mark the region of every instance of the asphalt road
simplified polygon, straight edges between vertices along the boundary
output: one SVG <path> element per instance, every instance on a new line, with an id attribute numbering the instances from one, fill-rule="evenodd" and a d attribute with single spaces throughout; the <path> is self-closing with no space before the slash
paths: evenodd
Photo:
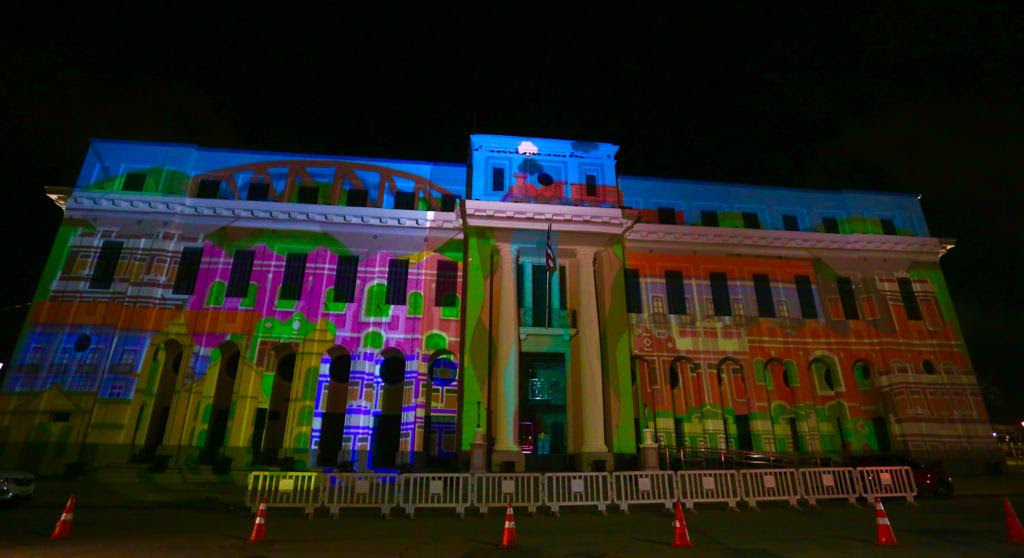
<path id="1" fill-rule="evenodd" d="M 606 517 L 592 511 L 565 509 L 559 518 L 542 509 L 535 517 L 517 513 L 519 547 L 511 551 L 498 551 L 504 513 L 495 509 L 485 518 L 473 511 L 461 520 L 449 512 L 420 509 L 412 520 L 397 511 L 386 521 L 370 511 L 351 511 L 334 520 L 324 514 L 308 520 L 295 510 L 270 510 L 267 540 L 258 544 L 245 543 L 253 523 L 248 510 L 220 505 L 106 507 L 81 505 L 76 509 L 72 539 L 54 542 L 47 539 L 61 510 L 35 503 L 18 509 L 0 509 L 0 556 L 146 556 L 259 556 L 462 557 L 491 556 L 592 557 L 689 555 L 754 558 L 784 556 L 1024 556 L 1024 546 L 1014 547 L 1007 543 L 1000 497 L 960 497 L 947 501 L 921 500 L 918 507 L 899 501 L 888 501 L 886 508 L 900 547 L 875 547 L 874 508 L 864 503 L 857 507 L 838 502 L 824 503 L 821 509 L 792 510 L 782 505 L 762 505 L 761 511 L 727 512 L 722 505 L 698 507 L 698 513 L 687 512 L 686 519 L 695 549 L 670 549 L 672 515 L 659 508 L 631 508 L 629 516 L 611 509 Z M 1016 498 L 1015 507 L 1024 512 L 1024 498 Z"/>

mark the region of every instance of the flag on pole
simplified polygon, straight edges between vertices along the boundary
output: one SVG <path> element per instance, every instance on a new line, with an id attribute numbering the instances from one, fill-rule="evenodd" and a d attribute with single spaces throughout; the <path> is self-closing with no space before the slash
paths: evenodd
<path id="1" fill-rule="evenodd" d="M 557 265 L 555 255 L 552 245 L 551 231 L 552 227 L 550 222 L 547 230 L 546 245 L 546 269 L 548 273 L 555 272 Z"/>

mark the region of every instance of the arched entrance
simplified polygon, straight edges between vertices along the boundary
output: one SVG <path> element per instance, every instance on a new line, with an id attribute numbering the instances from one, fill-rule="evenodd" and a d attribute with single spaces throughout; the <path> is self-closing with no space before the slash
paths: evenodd
<path id="1" fill-rule="evenodd" d="M 733 413 L 733 421 L 735 425 L 736 445 L 733 449 L 746 450 L 752 450 L 753 446 L 750 428 L 748 401 L 748 393 L 742 364 L 736 359 L 732 357 L 725 357 L 718 364 L 718 374 L 723 426 L 725 438 L 724 449 L 730 449 L 730 443 L 729 437 L 730 431 L 727 410 L 731 409 Z"/>
<path id="2" fill-rule="evenodd" d="M 220 352 L 220 364 L 217 374 L 210 418 L 207 427 L 207 434 L 200 461 L 204 463 L 213 463 L 224 442 L 228 424 L 230 409 L 239 362 L 240 353 L 236 344 L 228 341 L 214 349 Z"/>
<path id="3" fill-rule="evenodd" d="M 822 441 L 825 450 L 837 453 L 845 453 L 851 450 L 851 438 L 848 429 L 849 416 L 846 404 L 839 396 L 844 390 L 843 379 L 835 360 L 832 356 L 822 354 L 813 358 L 810 363 L 809 368 L 816 384 L 816 392 L 822 395 L 823 405 L 827 421 L 835 431 L 834 437 L 827 443 L 824 435 Z"/>
<path id="4" fill-rule="evenodd" d="M 373 436 L 371 451 L 371 465 L 375 468 L 396 466 L 400 444 L 402 407 L 405 378 L 405 355 L 397 349 L 389 349 L 382 353 L 383 361 L 379 368 L 380 385 L 379 410 L 374 417 Z"/>
<path id="5" fill-rule="evenodd" d="M 444 438 L 447 432 L 453 432 L 454 424 L 443 422 L 441 416 L 433 417 L 434 401 L 434 389 L 438 390 L 438 404 L 442 400 L 439 393 L 457 380 L 458 367 L 454 360 L 454 356 L 450 351 L 440 350 L 431 357 L 428 367 L 428 382 L 426 386 L 423 438 L 421 450 L 427 462 L 432 463 L 445 456 Z"/>
<path id="6" fill-rule="evenodd" d="M 640 444 L 644 443 L 643 432 L 648 426 L 646 423 L 645 400 L 642 394 L 641 375 L 646 372 L 646 361 L 640 356 L 634 355 L 631 359 L 631 366 L 630 370 L 633 413 L 634 433 L 637 446 L 636 450 L 639 455 L 640 449 Z"/>
<path id="7" fill-rule="evenodd" d="M 670 365 L 668 378 L 670 389 L 669 395 L 671 402 L 673 421 L 673 430 L 676 448 L 683 449 L 686 445 L 686 432 L 683 424 L 685 419 L 680 419 L 679 414 L 687 415 L 688 409 L 688 401 L 686 395 L 686 377 L 697 369 L 697 364 L 687 357 L 680 356 L 675 358 Z"/>
<path id="8" fill-rule="evenodd" d="M 892 451 L 892 446 L 890 434 L 884 411 L 884 401 L 875 387 L 875 381 L 873 368 L 867 360 L 862 359 L 856 361 L 853 366 L 853 378 L 858 387 L 867 393 L 864 401 L 867 405 L 862 404 L 862 409 L 874 409 L 870 419 L 875 441 L 873 449 L 881 453 L 888 453 Z"/>
<path id="9" fill-rule="evenodd" d="M 288 413 L 296 360 L 296 353 L 292 347 L 285 345 L 275 349 L 275 354 L 277 358 L 263 440 L 260 462 L 266 464 L 277 464 L 279 453 L 284 445 Z"/>
<path id="10" fill-rule="evenodd" d="M 317 463 L 322 466 L 333 466 L 341 462 L 348 461 L 350 458 L 339 458 L 339 453 L 342 447 L 343 435 L 348 399 L 351 364 L 352 360 L 350 355 L 344 347 L 336 346 L 326 352 L 329 359 L 329 382 L 327 387 L 321 423 Z"/>
<path id="11" fill-rule="evenodd" d="M 178 386 L 183 355 L 182 345 L 176 340 L 170 339 L 155 351 L 154 359 L 159 359 L 162 352 L 163 364 L 157 382 L 157 388 L 153 401 L 152 411 L 146 435 L 143 454 L 147 458 L 152 458 L 159 447 L 163 442 L 170 413 L 176 395 L 175 391 Z"/>

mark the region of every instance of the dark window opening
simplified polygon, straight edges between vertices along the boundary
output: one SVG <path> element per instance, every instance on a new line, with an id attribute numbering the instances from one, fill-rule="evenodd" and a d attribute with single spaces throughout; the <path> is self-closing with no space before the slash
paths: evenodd
<path id="1" fill-rule="evenodd" d="M 769 276 L 766 274 L 755 274 L 753 278 L 755 294 L 758 310 L 758 315 L 761 317 L 772 318 L 776 317 L 772 290 Z"/>
<path id="2" fill-rule="evenodd" d="M 641 289 L 639 271 L 633 268 L 625 268 L 626 292 L 626 296 L 627 312 L 637 314 L 643 312 L 642 298 L 642 293 Z"/>
<path id="3" fill-rule="evenodd" d="M 437 260 L 437 275 L 435 283 L 435 306 L 452 307 L 457 305 L 457 294 L 458 266 L 457 262 L 449 260 Z"/>
<path id="4" fill-rule="evenodd" d="M 922 316 L 920 308 L 913 286 L 911 279 L 903 277 L 897 279 L 900 294 L 906 315 L 908 320 L 922 320 Z"/>
<path id="5" fill-rule="evenodd" d="M 333 293 L 333 302 L 337 303 L 344 302 L 346 303 L 353 302 L 356 290 L 358 265 L 359 257 L 354 255 L 343 255 L 338 258 Z"/>
<path id="6" fill-rule="evenodd" d="M 315 186 L 301 186 L 298 188 L 297 201 L 298 203 L 309 204 L 318 204 L 319 188 Z"/>
<path id="7" fill-rule="evenodd" d="M 496 167 L 492 169 L 492 191 L 504 191 L 505 187 L 505 173 L 504 168 Z"/>
<path id="8" fill-rule="evenodd" d="M 517 278 L 516 291 L 519 308 L 525 308 L 524 294 L 525 276 L 525 268 L 524 264 L 520 263 L 517 266 Z"/>
<path id="9" fill-rule="evenodd" d="M 760 224 L 759 217 L 757 213 L 749 212 L 743 212 L 742 217 L 744 228 L 753 229 L 761 229 Z"/>
<path id="10" fill-rule="evenodd" d="M 172 290 L 173 294 L 189 295 L 193 294 L 200 266 L 202 255 L 202 247 L 186 247 L 182 249 L 175 281 Z"/>
<path id="11" fill-rule="evenodd" d="M 718 215 L 717 211 L 709 210 L 703 210 L 700 212 L 701 218 L 701 226 L 718 227 L 719 223 Z"/>
<path id="12" fill-rule="evenodd" d="M 834 234 L 840 234 L 840 232 L 837 218 L 831 217 L 822 217 L 822 224 L 824 232 Z"/>
<path id="13" fill-rule="evenodd" d="M 394 209 L 412 210 L 415 209 L 415 196 L 414 192 L 399 191 L 395 193 L 394 202 Z"/>
<path id="14" fill-rule="evenodd" d="M 231 298 L 245 298 L 248 294 L 249 286 L 254 260 L 255 252 L 252 250 L 237 250 L 234 254 L 226 292 L 226 297 Z"/>
<path id="15" fill-rule="evenodd" d="M 808 276 L 799 275 L 794 277 L 802 316 L 805 319 L 818 319 L 817 309 L 810 277 Z"/>
<path id="16" fill-rule="evenodd" d="M 676 213 L 674 209 L 665 207 L 657 207 L 658 221 L 661 224 L 668 224 L 673 225 L 677 223 L 676 217 Z"/>
<path id="17" fill-rule="evenodd" d="M 566 271 L 566 267 L 562 264 L 559 268 L 559 307 L 564 310 L 567 309 L 567 294 Z"/>
<path id="18" fill-rule="evenodd" d="M 65 423 L 70 421 L 71 412 L 54 412 L 51 417 L 51 422 L 56 422 Z"/>
<path id="19" fill-rule="evenodd" d="M 143 191 L 146 181 L 147 175 L 143 173 L 129 173 L 125 175 L 122 187 L 122 191 L 129 191 L 138 192 Z"/>
<path id="20" fill-rule="evenodd" d="M 922 367 L 925 373 L 929 375 L 936 375 L 937 371 L 932 361 L 926 359 L 922 363 Z"/>
<path id="21" fill-rule="evenodd" d="M 880 219 L 881 226 L 883 231 L 883 234 L 888 235 L 899 235 L 895 225 L 894 221 L 891 219 Z"/>
<path id="22" fill-rule="evenodd" d="M 670 270 L 665 272 L 666 291 L 667 297 L 668 313 L 671 315 L 687 315 L 687 310 L 685 292 L 685 286 L 684 277 L 681 271 Z"/>
<path id="23" fill-rule="evenodd" d="M 221 184 L 221 181 L 216 179 L 202 179 L 199 183 L 196 195 L 197 198 L 206 199 L 217 199 L 219 196 L 219 192 Z"/>
<path id="24" fill-rule="evenodd" d="M 307 260 L 307 254 L 303 253 L 289 253 L 286 257 L 284 275 L 280 291 L 280 300 L 300 300 L 304 280 L 304 276 Z"/>
<path id="25" fill-rule="evenodd" d="M 123 242 L 119 241 L 104 241 L 101 247 L 90 279 L 89 288 L 106 290 L 111 288 L 118 263 L 123 246 Z"/>
<path id="26" fill-rule="evenodd" d="M 709 275 L 714 310 L 715 316 L 732 316 L 732 311 L 729 290 L 726 273 L 715 272 Z"/>
<path id="27" fill-rule="evenodd" d="M 249 201 L 267 201 L 269 198 L 270 185 L 266 183 L 256 182 L 249 183 L 246 199 Z"/>
<path id="28" fill-rule="evenodd" d="M 441 198 L 440 211 L 445 212 L 451 212 L 455 211 L 456 206 L 458 197 L 452 194 L 443 194 Z"/>
<path id="29" fill-rule="evenodd" d="M 409 260 L 405 259 L 390 259 L 388 266 L 387 285 L 385 299 L 385 303 L 391 305 L 405 305 L 407 296 L 407 281 Z"/>
<path id="30" fill-rule="evenodd" d="M 783 215 L 782 218 L 783 225 L 783 229 L 789 231 L 799 231 L 800 229 L 799 222 L 797 216 L 793 215 Z"/>
<path id="31" fill-rule="evenodd" d="M 355 207 L 366 207 L 368 200 L 368 191 L 364 189 L 351 189 L 347 191 L 346 200 L 346 206 Z"/>
<path id="32" fill-rule="evenodd" d="M 74 350 L 79 353 L 84 352 L 90 348 L 91 344 L 91 337 L 86 334 L 80 334 L 76 339 L 73 346 Z"/>
<path id="33" fill-rule="evenodd" d="M 844 319 L 851 320 L 860 320 L 859 315 L 854 288 L 851 279 L 847 277 L 837 277 L 836 282 L 844 315 Z"/>
<path id="34" fill-rule="evenodd" d="M 585 178 L 586 190 L 586 195 L 592 197 L 597 195 L 597 178 L 595 174 L 586 174 Z"/>

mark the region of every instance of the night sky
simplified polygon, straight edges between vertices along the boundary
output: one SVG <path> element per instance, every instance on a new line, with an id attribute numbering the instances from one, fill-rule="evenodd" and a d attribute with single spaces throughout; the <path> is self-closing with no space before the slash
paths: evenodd
<path id="1" fill-rule="evenodd" d="M 624 174 L 825 188 L 852 188 L 920 193 L 933 236 L 957 238 L 957 247 L 941 259 L 976 370 L 996 422 L 1024 419 L 1024 373 L 1021 356 L 1024 262 L 1018 201 L 1024 178 L 1024 30 L 1021 4 L 922 2 L 912 7 L 850 2 L 845 9 L 715 10 L 678 5 L 625 14 L 598 8 L 564 10 L 507 4 L 471 12 L 423 3 L 419 9 L 387 12 L 361 7 L 338 12 L 240 12 L 222 8 L 145 7 L 146 12 L 14 13 L 0 41 L 0 139 L 10 175 L 2 189 L 0 231 L 7 258 L 0 272 L 0 362 L 8 360 L 61 217 L 43 194 L 44 185 L 73 186 L 91 137 L 182 142 L 207 146 L 464 162 L 471 132 L 607 141 L 620 145 L 618 171 Z"/>

